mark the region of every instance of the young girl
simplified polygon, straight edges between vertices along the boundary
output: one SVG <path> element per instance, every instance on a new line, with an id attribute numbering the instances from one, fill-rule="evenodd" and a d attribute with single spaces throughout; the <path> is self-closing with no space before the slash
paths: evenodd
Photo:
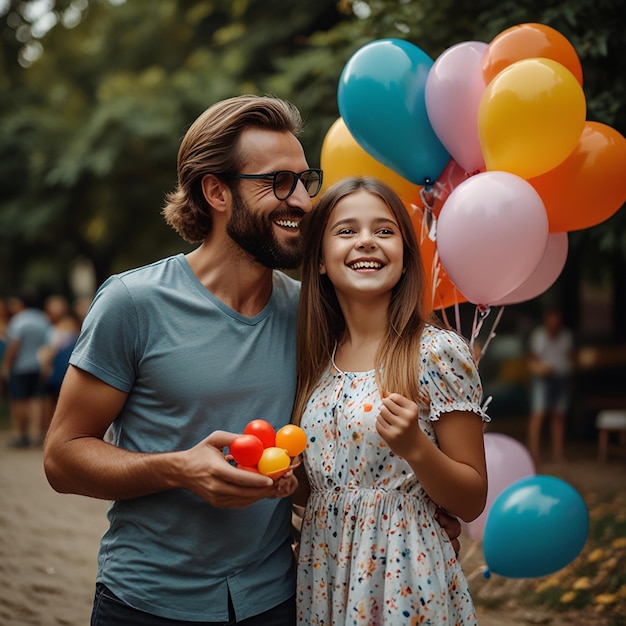
<path id="1" fill-rule="evenodd" d="M 417 243 L 408 214 L 398 196 L 384 184 L 371 178 L 347 178 L 329 189 L 320 199 L 308 220 L 302 282 L 298 339 L 298 382 L 294 419 L 307 433 L 309 443 L 303 457 L 310 492 L 304 513 L 298 565 L 298 617 L 300 625 L 464 625 L 477 623 L 474 607 L 452 545 L 435 518 L 438 506 L 468 522 L 479 516 L 485 504 L 487 485 L 483 438 L 482 388 L 470 349 L 461 336 L 441 328 L 427 315 L 427 287 Z"/>

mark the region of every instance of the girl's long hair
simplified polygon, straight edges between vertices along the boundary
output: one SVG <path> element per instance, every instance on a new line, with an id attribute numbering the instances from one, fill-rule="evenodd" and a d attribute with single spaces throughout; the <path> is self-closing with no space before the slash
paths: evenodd
<path id="1" fill-rule="evenodd" d="M 440 326 L 429 307 L 426 277 L 417 241 L 408 212 L 399 196 L 383 182 L 370 177 L 351 177 L 342 180 L 327 190 L 319 199 L 311 213 L 306 217 L 304 225 L 305 252 L 302 270 L 302 283 L 298 322 L 297 347 L 297 388 L 293 419 L 298 424 L 310 396 L 330 362 L 334 347 L 341 339 L 345 329 L 345 321 L 332 284 L 326 275 L 320 274 L 322 240 L 331 212 L 341 199 L 360 190 L 376 195 L 387 205 L 398 222 L 403 242 L 403 259 L 405 271 L 393 290 L 389 308 L 389 323 L 387 332 L 376 353 L 375 365 L 378 384 L 381 391 L 398 392 L 417 401 L 419 395 L 418 370 L 420 339 L 425 322 Z"/>

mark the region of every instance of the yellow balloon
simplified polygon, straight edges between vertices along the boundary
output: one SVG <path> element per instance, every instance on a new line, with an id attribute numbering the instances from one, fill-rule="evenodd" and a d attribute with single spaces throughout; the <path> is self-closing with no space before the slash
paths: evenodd
<path id="1" fill-rule="evenodd" d="M 550 59 L 532 58 L 513 63 L 498 74 L 488 85 L 480 103 L 478 117 L 479 136 L 487 170 L 507 171 L 526 179 L 534 177 L 549 171 L 564 161 L 576 146 L 584 127 L 586 114 L 586 104 L 583 89 L 572 73 L 561 64 Z"/>
<path id="2" fill-rule="evenodd" d="M 421 187 L 412 183 L 379 162 L 366 152 L 356 141 L 350 133 L 341 116 L 333 124 L 326 135 L 321 148 L 320 163 L 324 172 L 322 192 L 332 185 L 345 177 L 358 175 L 375 177 L 381 180 L 391 187 L 404 201 L 413 202 L 418 198 Z"/>

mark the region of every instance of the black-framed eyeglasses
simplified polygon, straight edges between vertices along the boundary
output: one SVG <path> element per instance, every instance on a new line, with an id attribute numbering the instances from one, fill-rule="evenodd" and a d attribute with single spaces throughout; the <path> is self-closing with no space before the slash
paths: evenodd
<path id="1" fill-rule="evenodd" d="M 222 175 L 226 178 L 247 179 L 261 179 L 272 180 L 273 193 L 278 200 L 283 201 L 290 197 L 294 192 L 297 186 L 299 180 L 302 182 L 308 194 L 311 198 L 315 197 L 319 192 L 322 186 L 323 174 L 323 170 L 314 168 L 305 170 L 299 173 L 288 170 L 282 170 L 261 174 L 234 174 Z"/>

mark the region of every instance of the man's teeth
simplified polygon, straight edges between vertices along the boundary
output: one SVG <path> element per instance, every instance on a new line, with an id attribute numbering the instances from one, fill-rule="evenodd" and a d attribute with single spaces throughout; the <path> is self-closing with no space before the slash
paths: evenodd
<path id="1" fill-rule="evenodd" d="M 383 265 L 379 262 L 375 261 L 358 261 L 350 265 L 352 269 L 380 269 Z"/>
<path id="2" fill-rule="evenodd" d="M 275 223 L 281 227 L 297 229 L 299 227 L 299 223 L 297 221 L 291 220 L 276 220 Z"/>

